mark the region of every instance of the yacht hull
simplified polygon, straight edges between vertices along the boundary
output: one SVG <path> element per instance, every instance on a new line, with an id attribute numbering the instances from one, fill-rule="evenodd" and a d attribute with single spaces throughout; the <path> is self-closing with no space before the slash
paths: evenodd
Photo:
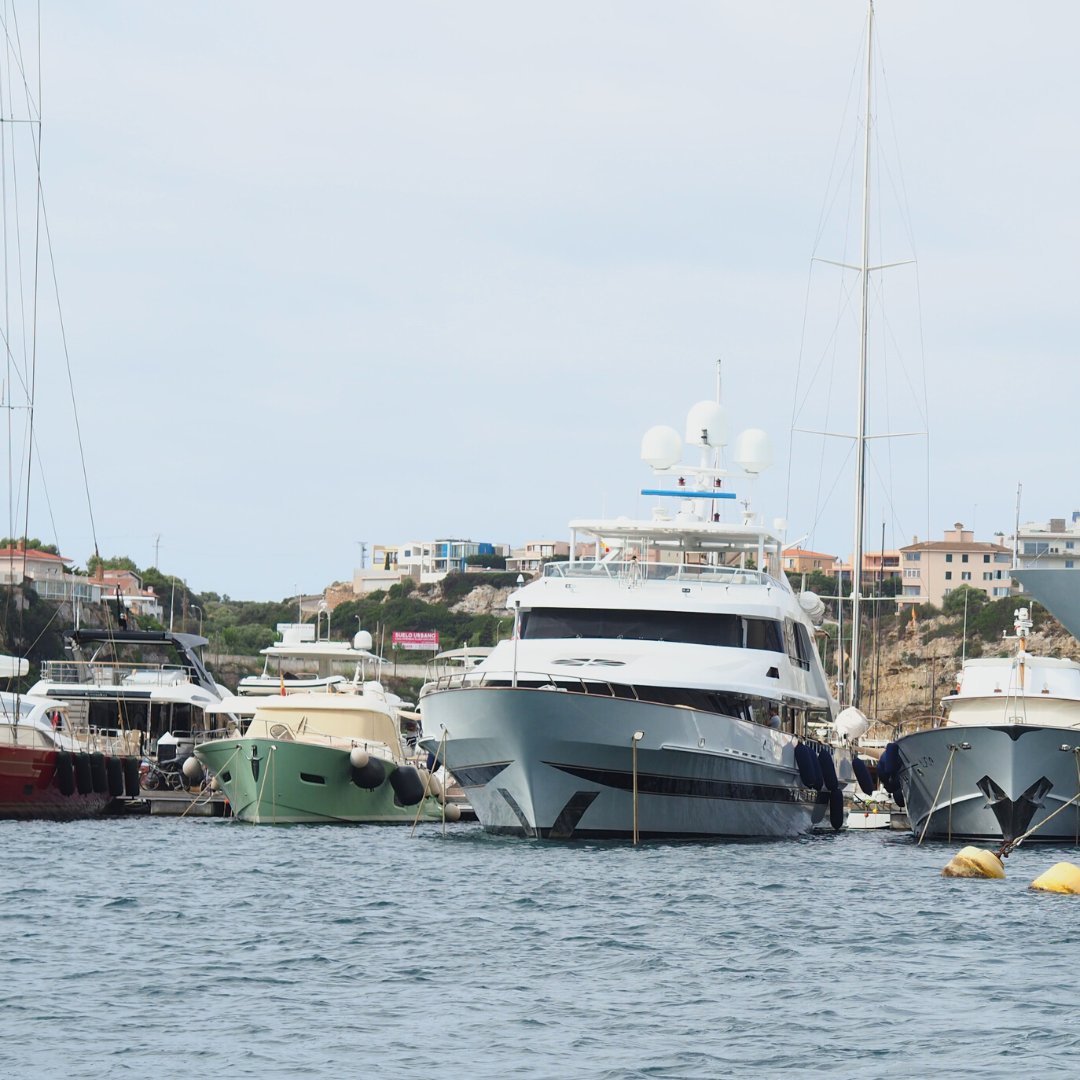
<path id="1" fill-rule="evenodd" d="M 989 726 L 952 726 L 914 733 L 896 742 L 901 764 L 899 779 L 914 837 L 954 840 L 969 840 L 996 843 L 1013 841 L 1033 827 L 1038 830 L 1025 842 L 1035 841 L 1074 844 L 1080 842 L 1080 806 L 1074 804 L 1046 820 L 1080 791 L 1080 732 L 1055 727 L 1009 724 Z"/>
<path id="2" fill-rule="evenodd" d="M 423 710 L 431 749 L 442 744 L 447 766 L 462 785 L 480 822 L 488 832 L 547 839 L 629 838 L 633 836 L 635 763 L 632 743 L 635 732 L 643 732 L 636 755 L 638 833 L 641 838 L 777 838 L 798 836 L 828 818 L 828 796 L 804 787 L 795 763 L 793 736 L 750 723 L 682 707 L 538 688 L 465 687 L 433 692 L 424 697 Z M 445 745 L 435 732 L 445 728 Z"/>
<path id="3" fill-rule="evenodd" d="M 57 751 L 35 747 L 0 746 L 0 819 L 47 820 L 78 820 L 102 815 L 113 799 L 108 793 L 62 794 L 56 780 Z"/>
<path id="4" fill-rule="evenodd" d="M 195 756 L 217 776 L 220 787 L 229 801 L 233 818 L 253 824 L 323 823 L 387 823 L 410 824 L 418 817 L 422 820 L 441 820 L 442 810 L 436 798 L 425 796 L 420 807 L 400 805 L 388 777 L 393 767 L 387 762 L 387 776 L 373 792 L 352 783 L 349 749 L 276 739 L 235 738 L 205 742 L 196 747 Z"/>

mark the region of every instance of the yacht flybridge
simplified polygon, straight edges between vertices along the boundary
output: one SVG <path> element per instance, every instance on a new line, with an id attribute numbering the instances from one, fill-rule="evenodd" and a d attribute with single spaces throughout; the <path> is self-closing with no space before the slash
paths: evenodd
<path id="1" fill-rule="evenodd" d="M 720 520 L 736 495 L 723 486 L 731 474 L 718 466 L 725 439 L 723 410 L 712 401 L 693 407 L 687 421 L 687 441 L 701 448 L 701 465 L 681 467 L 682 441 L 674 428 L 652 428 L 643 439 L 642 458 L 671 485 L 641 492 L 659 500 L 650 519 L 574 520 L 569 562 L 546 565 L 543 576 L 521 588 L 508 601 L 515 615 L 514 635 L 473 670 L 441 680 L 422 698 L 429 748 L 441 751 L 487 831 L 554 839 L 601 837 L 779 837 L 799 835 L 828 817 L 837 828 L 843 821 L 842 785 L 854 775 L 845 739 L 858 736 L 865 721 L 838 714 L 813 639 L 824 606 L 811 593 L 796 597 L 780 568 L 781 536 L 756 520 L 746 500 L 737 523 Z M 765 433 L 753 429 L 736 440 L 733 457 L 748 482 L 772 459 Z"/>

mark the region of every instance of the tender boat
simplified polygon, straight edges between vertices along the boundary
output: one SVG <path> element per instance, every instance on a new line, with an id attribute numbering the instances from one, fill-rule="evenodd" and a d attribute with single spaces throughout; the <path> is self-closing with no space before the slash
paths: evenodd
<path id="1" fill-rule="evenodd" d="M 956 692 L 942 699 L 945 714 L 942 725 L 907 735 L 886 747 L 879 764 L 878 774 L 893 790 L 900 789 L 915 838 L 1013 843 L 1023 836 L 1028 841 L 1080 844 L 1080 663 L 1027 653 L 1027 639 L 1032 626 L 1028 608 L 1022 607 L 1015 612 L 1015 651 L 1011 657 L 967 659 L 958 677 Z"/>
<path id="2" fill-rule="evenodd" d="M 572 521 L 570 560 L 545 566 L 543 576 L 512 593 L 508 605 L 515 615 L 514 633 L 474 669 L 442 679 L 422 697 L 427 749 L 441 753 L 487 831 L 539 838 L 786 837 L 800 835 L 827 818 L 838 828 L 843 822 L 842 786 L 854 775 L 846 740 L 865 730 L 865 718 L 839 717 L 813 640 L 824 605 L 811 594 L 796 596 L 779 567 L 783 540 L 746 509 L 737 523 L 723 523 L 719 509 L 735 494 L 721 487 L 729 473 L 714 464 L 725 441 L 723 411 L 716 402 L 701 402 L 691 410 L 686 433 L 703 451 L 700 467 L 679 466 L 682 440 L 673 428 L 653 428 L 645 437 L 642 456 L 658 473 L 672 477 L 672 487 L 642 491 L 661 500 L 651 518 Z M 749 481 L 771 458 L 763 431 L 742 434 L 733 455 Z"/>

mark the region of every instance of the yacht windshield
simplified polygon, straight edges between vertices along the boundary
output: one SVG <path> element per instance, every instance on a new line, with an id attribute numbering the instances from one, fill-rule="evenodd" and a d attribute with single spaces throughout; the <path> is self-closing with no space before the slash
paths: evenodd
<path id="1" fill-rule="evenodd" d="M 677 612 L 632 610 L 539 608 L 521 614 L 521 636 L 525 639 L 552 639 L 575 638 L 644 640 L 676 642 L 783 652 L 782 625 L 776 620 L 748 617 L 727 613 Z"/>

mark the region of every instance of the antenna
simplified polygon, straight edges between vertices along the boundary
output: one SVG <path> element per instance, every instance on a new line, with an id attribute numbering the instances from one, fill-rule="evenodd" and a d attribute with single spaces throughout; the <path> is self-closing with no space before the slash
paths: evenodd
<path id="1" fill-rule="evenodd" d="M 1018 565 L 1019 559 L 1019 534 L 1020 514 L 1022 487 L 1022 483 L 1018 481 L 1017 490 L 1015 516 L 1013 555 L 1013 566 Z"/>

